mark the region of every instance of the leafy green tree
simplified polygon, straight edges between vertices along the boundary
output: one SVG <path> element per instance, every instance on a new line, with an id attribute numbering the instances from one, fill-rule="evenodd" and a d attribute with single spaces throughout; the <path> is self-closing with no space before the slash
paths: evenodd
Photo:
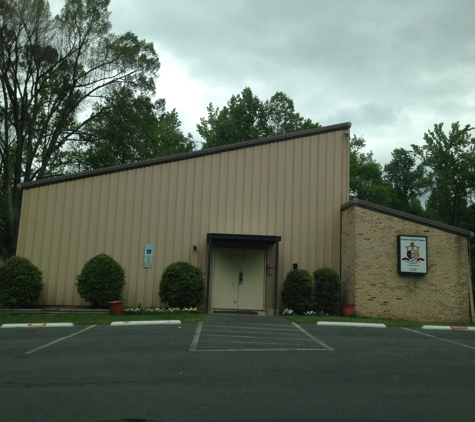
<path id="1" fill-rule="evenodd" d="M 131 31 L 119 36 L 112 33 L 108 10 L 109 0 L 65 0 L 64 6 L 59 15 L 52 18 L 47 0 L 0 0 L 0 163 L 1 167 L 0 190 L 0 252 L 5 259 L 14 254 L 16 249 L 22 193 L 17 187 L 19 183 L 40 179 L 54 173 L 50 170 L 61 166 L 61 162 L 65 157 L 64 151 L 71 140 L 75 139 L 85 126 L 99 116 L 94 113 L 85 118 L 83 111 L 101 101 L 105 93 L 112 88 L 125 85 L 143 93 L 154 93 L 154 83 L 160 64 L 152 43 L 141 41 Z"/>
<path id="2" fill-rule="evenodd" d="M 224 145 L 286 133 L 318 127 L 318 123 L 305 119 L 295 112 L 293 101 L 284 93 L 278 92 L 267 101 L 263 102 L 253 94 L 251 88 L 247 87 L 239 94 L 232 97 L 222 109 L 214 108 L 212 103 L 207 107 L 208 117 L 199 119 L 201 123 L 197 125 L 198 132 L 205 141 L 202 148 L 207 148 Z"/>
<path id="3" fill-rule="evenodd" d="M 321 127 L 318 122 L 313 122 L 309 119 L 302 118 L 299 113 L 295 112 L 294 103 L 284 92 L 276 92 L 271 98 L 264 103 L 264 106 L 267 117 L 267 126 L 268 124 L 267 136 L 277 135 L 294 132 L 302 130 Z"/>
<path id="4" fill-rule="evenodd" d="M 473 129 L 469 124 L 462 128 L 458 122 L 452 124 L 448 136 L 443 130 L 443 123 L 434 125 L 434 130 L 424 134 L 424 146 L 412 145 L 414 152 L 421 162 L 425 169 L 427 182 L 430 189 L 430 194 L 426 206 L 429 217 L 454 226 L 462 226 L 466 218 L 468 205 L 473 199 L 475 192 L 475 141 L 470 134 Z"/>
<path id="5" fill-rule="evenodd" d="M 366 145 L 365 138 L 354 135 L 350 141 L 350 196 L 359 199 L 386 206 L 390 205 L 393 192 L 391 183 L 383 179 L 383 174 L 381 165 L 373 158 L 373 152 L 361 152 Z"/>
<path id="6" fill-rule="evenodd" d="M 233 95 L 226 105 L 220 110 L 218 106 L 215 110 L 211 102 L 207 108 L 208 114 L 208 119 L 200 118 L 201 124 L 197 125 L 198 134 L 206 140 L 202 148 L 207 148 L 255 139 L 265 137 L 267 133 L 266 118 L 264 106 L 257 96 L 255 96 L 250 88 L 244 88 L 241 94 Z"/>
<path id="7" fill-rule="evenodd" d="M 142 95 L 136 96 L 132 88 L 123 85 L 110 93 L 104 102 L 95 106 L 93 112 L 98 116 L 84 127 L 84 133 L 80 134 L 71 156 L 70 165 L 75 170 L 87 170 L 117 165 L 170 155 L 192 151 L 195 146 L 190 133 L 186 137 L 180 129 L 181 122 L 175 109 L 168 113 L 165 108 L 165 100 L 161 99 L 153 103 L 148 96 Z"/>
<path id="8" fill-rule="evenodd" d="M 393 194 L 390 200 L 390 204 L 391 208 L 421 216 L 425 214 L 419 198 L 424 192 L 426 182 L 424 176 L 424 169 L 421 163 L 417 164 L 415 155 L 413 151 L 409 151 L 399 147 L 392 152 L 392 160 L 384 166 L 384 174 L 383 179 L 391 183 L 393 188 Z"/>

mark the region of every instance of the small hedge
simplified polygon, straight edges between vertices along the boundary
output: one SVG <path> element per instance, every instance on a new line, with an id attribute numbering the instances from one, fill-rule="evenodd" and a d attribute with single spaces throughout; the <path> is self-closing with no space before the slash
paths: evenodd
<path id="1" fill-rule="evenodd" d="M 162 301 L 167 303 L 169 307 L 177 308 L 192 307 L 198 307 L 204 303 L 204 296 L 205 288 L 203 271 L 200 269 L 186 262 L 176 262 L 165 268 L 161 278 L 159 291 L 158 293 Z"/>
<path id="2" fill-rule="evenodd" d="M 33 306 L 38 300 L 43 288 L 42 277 L 42 272 L 33 264 L 28 259 L 15 256 L 6 260 L 0 267 L 0 304 L 7 306 Z"/>
<path id="3" fill-rule="evenodd" d="M 109 301 L 118 300 L 122 300 L 122 292 L 125 285 L 125 271 L 120 264 L 111 257 L 103 253 L 90 259 L 84 266 L 81 272 L 77 277 L 77 282 L 76 284 L 79 296 L 93 306 L 106 307 Z"/>
<path id="4" fill-rule="evenodd" d="M 292 270 L 287 275 L 285 279 L 281 296 L 285 306 L 291 309 L 298 314 L 302 314 L 313 309 L 314 308 L 313 291 L 313 282 L 312 277 L 308 271 L 304 270 Z"/>
<path id="5" fill-rule="evenodd" d="M 341 287 L 340 279 L 338 273 L 333 269 L 324 267 L 317 270 L 313 273 L 315 283 L 314 287 L 315 301 L 315 305 L 317 313 L 323 312 L 324 314 L 334 315 L 337 310 L 339 302 Z"/>

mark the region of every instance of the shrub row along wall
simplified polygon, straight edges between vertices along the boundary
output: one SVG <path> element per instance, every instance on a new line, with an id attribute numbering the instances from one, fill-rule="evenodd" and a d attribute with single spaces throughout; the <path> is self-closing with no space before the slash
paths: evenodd
<path id="1" fill-rule="evenodd" d="M 370 317 L 404 319 L 427 321 L 470 322 L 470 299 L 469 292 L 471 288 L 468 252 L 468 238 L 425 225 L 423 219 L 418 222 L 409 221 L 399 216 L 389 215 L 374 209 L 367 209 L 371 204 L 355 200 L 352 204 L 342 206 L 342 263 L 341 267 L 342 289 L 342 303 L 354 303 L 357 315 Z M 421 276 L 398 275 L 397 262 L 397 237 L 399 235 L 427 236 L 428 256 L 428 274 Z"/>

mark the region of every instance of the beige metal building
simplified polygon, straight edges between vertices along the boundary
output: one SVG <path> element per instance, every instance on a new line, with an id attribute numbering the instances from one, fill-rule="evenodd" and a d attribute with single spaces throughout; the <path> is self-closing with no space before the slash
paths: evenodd
<path id="1" fill-rule="evenodd" d="M 312 271 L 325 265 L 340 272 L 340 248 L 341 206 L 349 200 L 349 122 L 300 132 L 87 172 L 41 180 L 23 184 L 23 200 L 17 254 L 28 258 L 44 272 L 45 289 L 39 303 L 53 305 L 84 305 L 75 288 L 76 277 L 87 260 L 99 253 L 108 253 L 126 269 L 127 279 L 124 295 L 127 306 L 162 306 L 158 294 L 160 277 L 166 266 L 177 261 L 186 261 L 203 269 L 206 275 L 206 310 L 241 310 L 270 313 L 281 307 L 280 292 L 285 274 L 295 266 Z"/>

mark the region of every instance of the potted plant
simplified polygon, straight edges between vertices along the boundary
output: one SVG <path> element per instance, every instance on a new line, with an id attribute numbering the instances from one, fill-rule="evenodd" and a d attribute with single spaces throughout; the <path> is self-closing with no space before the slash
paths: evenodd
<path id="1" fill-rule="evenodd" d="M 355 313 L 355 304 L 343 304 L 342 307 L 342 313 L 344 317 L 350 317 L 354 315 Z"/>
<path id="2" fill-rule="evenodd" d="M 113 315 L 121 315 L 124 301 L 122 300 L 115 300 L 113 301 L 109 301 L 108 303 L 110 310 L 110 314 Z"/>

